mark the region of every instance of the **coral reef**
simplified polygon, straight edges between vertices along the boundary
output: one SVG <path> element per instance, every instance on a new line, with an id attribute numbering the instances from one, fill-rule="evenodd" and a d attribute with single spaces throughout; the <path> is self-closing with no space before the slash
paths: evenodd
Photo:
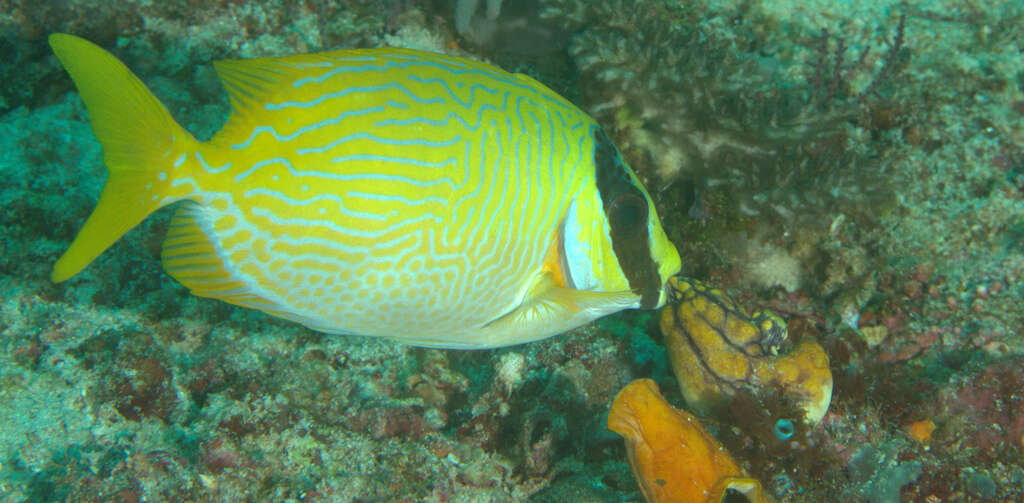
<path id="1" fill-rule="evenodd" d="M 797 9 L 789 2 L 623 0 L 502 2 L 491 40 L 475 42 L 456 29 L 454 0 L 140 2 L 0 0 L 0 297 L 0 502 L 57 501 L 639 501 L 621 438 L 606 430 L 605 415 L 616 393 L 634 378 L 653 378 L 671 402 L 683 404 L 653 312 L 626 312 L 549 341 L 498 351 L 461 353 L 413 349 L 380 341 L 327 337 L 220 303 L 190 297 L 157 267 L 169 212 L 143 223 L 71 284 L 51 285 L 48 272 L 99 195 L 104 170 L 84 110 L 45 44 L 48 32 L 69 31 L 97 41 L 136 70 L 180 122 L 202 139 L 220 127 L 229 104 L 209 64 L 211 60 L 387 44 L 468 54 L 535 77 L 596 115 L 650 189 L 688 275 L 705 280 L 751 310 L 770 310 L 785 318 L 791 340 L 817 340 L 828 356 L 835 386 L 829 411 L 817 426 L 798 421 L 801 408 L 781 395 L 739 393 L 721 410 L 700 420 L 769 495 L 782 502 L 854 500 L 936 502 L 1019 501 L 1024 494 L 1020 393 L 1024 363 L 1024 30 L 1024 8 L 1017 2 L 805 2 Z M 470 24 L 487 20 L 486 2 L 479 2 Z"/>

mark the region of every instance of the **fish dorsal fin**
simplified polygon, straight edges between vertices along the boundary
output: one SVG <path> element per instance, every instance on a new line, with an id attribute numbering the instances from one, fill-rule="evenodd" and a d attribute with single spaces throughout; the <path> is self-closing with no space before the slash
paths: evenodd
<path id="1" fill-rule="evenodd" d="M 282 81 L 289 78 L 286 67 L 282 66 L 276 58 L 260 58 L 256 59 L 232 60 L 221 60 L 213 63 L 214 68 L 228 93 L 233 110 L 238 113 L 244 112 L 254 107 L 268 102 L 271 95 L 282 85 Z"/>

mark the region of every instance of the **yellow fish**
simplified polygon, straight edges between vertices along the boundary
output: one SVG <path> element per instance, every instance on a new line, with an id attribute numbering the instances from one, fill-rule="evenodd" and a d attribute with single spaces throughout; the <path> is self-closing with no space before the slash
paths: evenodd
<path id="1" fill-rule="evenodd" d="M 122 63 L 98 46 L 72 35 L 53 34 L 49 43 L 79 90 L 104 153 L 108 179 L 97 206 L 52 272 L 54 282 L 71 278 L 155 209 L 180 201 L 164 243 L 162 261 L 168 273 L 196 294 L 256 309 L 329 333 L 390 337 L 418 346 L 485 349 L 547 338 L 624 308 L 657 308 L 666 302 L 665 281 L 681 268 L 678 253 L 666 237 L 647 192 L 594 119 L 534 79 L 474 61 L 425 52 L 392 48 L 345 50 L 287 57 L 215 62 L 214 66 L 229 94 L 233 110 L 226 124 L 210 141 L 202 144 L 175 122 L 164 107 Z"/>

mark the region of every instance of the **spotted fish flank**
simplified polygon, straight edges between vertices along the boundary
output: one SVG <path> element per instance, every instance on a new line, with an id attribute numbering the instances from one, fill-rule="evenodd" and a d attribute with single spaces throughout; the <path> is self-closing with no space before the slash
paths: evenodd
<path id="1" fill-rule="evenodd" d="M 110 178 L 95 211 L 52 272 L 55 282 L 69 279 L 153 210 L 183 200 L 168 229 L 162 258 L 167 271 L 196 294 L 262 310 L 325 332 L 391 337 L 414 344 L 444 347 L 496 347 L 549 337 L 624 308 L 659 306 L 665 302 L 664 281 L 680 268 L 678 253 L 665 236 L 648 195 L 599 126 L 583 112 L 535 80 L 474 61 L 403 49 L 370 49 L 214 63 L 232 101 L 232 114 L 223 129 L 207 143 L 200 143 L 175 123 L 160 103 L 127 68 L 99 47 L 71 35 L 52 35 L 51 44 L 78 87 L 104 151 Z"/>

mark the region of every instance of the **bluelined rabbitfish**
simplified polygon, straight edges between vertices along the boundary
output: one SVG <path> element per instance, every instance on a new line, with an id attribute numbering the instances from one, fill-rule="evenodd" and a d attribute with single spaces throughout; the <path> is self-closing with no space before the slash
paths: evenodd
<path id="1" fill-rule="evenodd" d="M 220 61 L 213 64 L 229 95 L 233 111 L 224 127 L 209 142 L 201 143 L 174 121 L 165 108 L 121 62 L 98 46 L 72 35 L 54 34 L 48 40 L 78 88 L 103 151 L 109 175 L 97 206 L 52 272 L 53 281 L 67 281 L 155 209 L 180 201 L 163 245 L 162 260 L 167 272 L 197 295 L 261 310 L 323 332 L 389 337 L 416 345 L 456 348 L 496 347 L 547 338 L 625 308 L 655 308 L 665 303 L 664 281 L 680 269 L 680 258 L 663 231 L 648 194 L 599 125 L 575 106 L 532 78 L 477 62 L 438 54 L 395 48 L 347 50 L 274 58 Z"/>

